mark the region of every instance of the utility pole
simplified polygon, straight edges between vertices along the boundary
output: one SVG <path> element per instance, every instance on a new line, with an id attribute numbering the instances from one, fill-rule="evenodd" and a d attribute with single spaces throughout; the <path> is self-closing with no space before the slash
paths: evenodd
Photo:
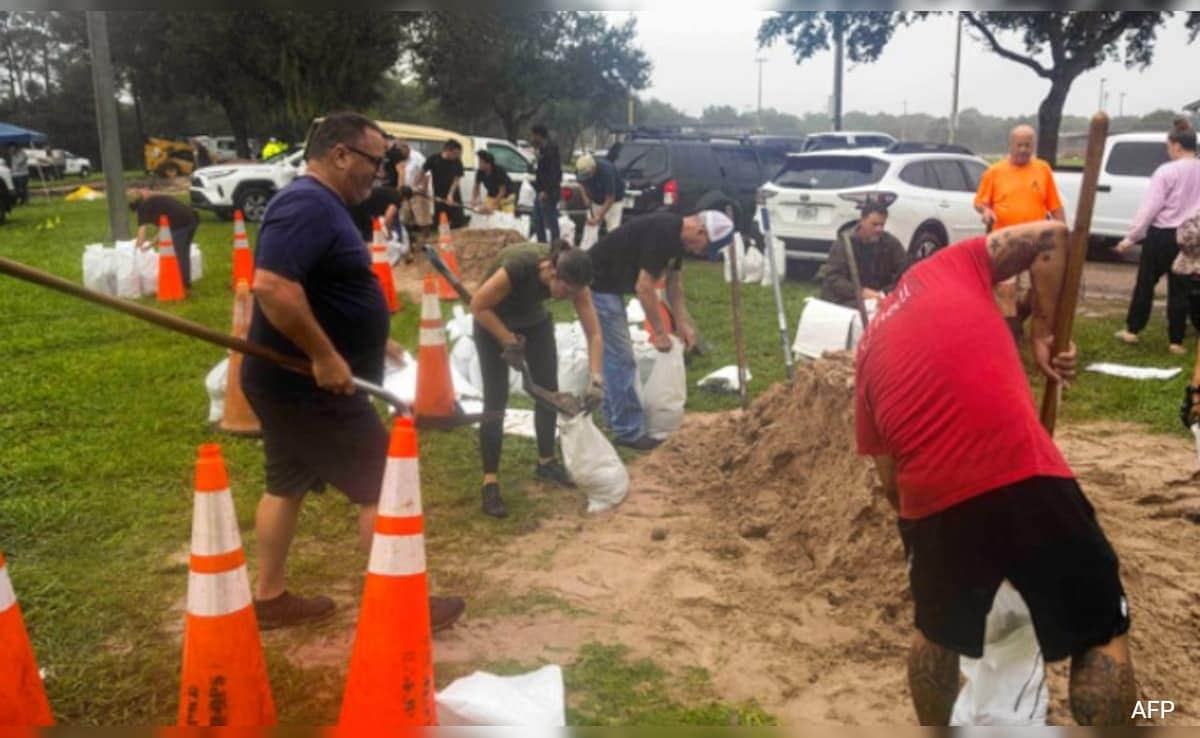
<path id="1" fill-rule="evenodd" d="M 758 66 L 758 84 L 757 107 L 757 117 L 758 127 L 762 129 L 762 84 L 763 64 L 768 60 L 763 57 L 756 57 L 755 60 Z"/>
<path id="2" fill-rule="evenodd" d="M 949 131 L 948 143 L 955 143 L 957 133 L 961 59 L 962 15 L 962 11 L 956 11 L 956 35 L 953 80 L 952 93 L 952 104 L 948 127 Z"/>
<path id="3" fill-rule="evenodd" d="M 901 122 L 901 140 L 907 140 L 907 117 L 908 113 L 907 108 L 907 101 L 905 98 L 902 103 L 903 112 Z"/>
<path id="4" fill-rule="evenodd" d="M 105 11 L 87 11 L 86 18 L 92 66 L 93 90 L 95 98 L 102 168 L 105 175 L 106 199 L 109 213 L 110 235 L 113 241 L 130 239 L 130 232 L 128 210 L 125 206 L 123 169 L 111 59 Z"/>
<path id="5" fill-rule="evenodd" d="M 1123 105 L 1126 93 L 1121 91 L 1119 94 L 1119 110 L 1118 117 L 1123 117 Z"/>
<path id="6" fill-rule="evenodd" d="M 1106 78 L 1101 78 L 1100 84 L 1099 103 L 1099 110 L 1104 110 L 1105 98 L 1105 94 L 1104 89 L 1106 81 Z"/>
<path id="7" fill-rule="evenodd" d="M 627 107 L 627 124 L 631 129 L 634 125 L 634 97 L 631 92 L 628 98 Z"/>
<path id="8" fill-rule="evenodd" d="M 842 11 L 828 11 L 832 13 L 834 41 L 834 86 L 833 95 L 834 101 L 832 114 L 834 131 L 842 131 L 842 112 L 843 102 L 842 97 L 843 75 L 844 31 L 843 27 L 844 19 Z"/>

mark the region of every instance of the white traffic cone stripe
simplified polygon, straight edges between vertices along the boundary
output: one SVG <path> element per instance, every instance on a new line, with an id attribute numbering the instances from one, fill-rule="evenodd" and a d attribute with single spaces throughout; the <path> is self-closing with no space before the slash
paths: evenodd
<path id="1" fill-rule="evenodd" d="M 11 584 L 8 574 L 6 565 L 0 564 L 0 613 L 7 611 L 17 603 L 16 596 Z"/>
<path id="2" fill-rule="evenodd" d="M 435 329 L 422 328 L 419 333 L 419 346 L 444 346 L 446 342 L 445 335 L 443 329 L 439 327 Z"/>
<path id="3" fill-rule="evenodd" d="M 442 318 L 438 298 L 436 294 L 422 294 L 422 307 L 420 319 L 423 321 L 436 321 L 440 325 Z"/>
<path id="4" fill-rule="evenodd" d="M 367 573 L 388 576 L 409 576 L 426 572 L 424 535 L 389 535 L 377 533 L 374 536 Z"/>
<path id="5" fill-rule="evenodd" d="M 188 587 L 188 612 L 193 615 L 204 616 L 219 616 L 231 614 L 251 605 L 250 585 L 246 568 L 243 564 L 234 570 L 218 573 L 207 573 L 189 572 Z"/>
<path id="6" fill-rule="evenodd" d="M 164 245 L 160 244 L 159 251 L 159 256 L 166 256 L 175 257 L 175 251 L 173 246 L 169 245 Z"/>
<path id="7" fill-rule="evenodd" d="M 241 542 L 233 504 L 229 489 L 216 492 L 197 492 L 194 496 L 193 521 L 191 547 L 191 554 L 201 556 L 214 556 L 241 549 Z"/>
<path id="8" fill-rule="evenodd" d="M 387 460 L 382 486 L 383 492 L 379 501 L 378 514 L 382 516 L 401 518 L 422 516 L 422 510 L 420 492 L 419 469 L 417 459 L 393 457 Z"/>

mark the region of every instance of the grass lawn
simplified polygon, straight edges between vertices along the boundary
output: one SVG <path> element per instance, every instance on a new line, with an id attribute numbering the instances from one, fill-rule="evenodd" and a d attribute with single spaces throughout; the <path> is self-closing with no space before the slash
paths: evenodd
<path id="1" fill-rule="evenodd" d="M 218 440 L 223 447 L 252 573 L 254 507 L 264 485 L 260 442 L 216 435 L 208 430 L 204 376 L 223 356 L 222 350 L 65 296 L 0 276 L 0 357 L 0 539 L 59 723 L 128 725 L 173 723 L 178 699 L 179 639 L 191 520 L 193 463 L 197 444 Z M 535 527 L 542 516 L 573 509 L 567 497 L 534 497 L 519 493 L 535 455 L 532 442 L 507 438 L 502 479 L 511 515 L 504 521 L 485 520 L 478 512 L 478 448 L 474 430 L 422 435 L 422 483 L 433 589 L 470 593 L 468 612 L 533 612 L 567 603 L 497 598 L 478 591 L 479 575 L 446 561 L 468 561 L 477 551 L 495 552 Z M 565 664 L 571 723 L 765 723 L 772 719 L 754 705 L 724 705 L 701 671 L 674 672 L 629 654 L 620 643 L 591 643 Z M 108 224 L 104 204 L 37 200 L 14 211 L 0 231 L 0 255 L 80 281 L 82 246 L 102 240 Z M 365 559 L 353 549 L 355 510 L 338 494 L 315 495 L 305 506 L 289 566 L 289 586 L 298 591 L 353 593 L 360 589 Z M 1099 418 L 1140 421 L 1160 431 L 1183 433 L 1173 413 L 1187 378 L 1145 384 L 1087 375 L 1071 393 L 1063 421 Z M 264 639 L 281 723 L 328 724 L 336 720 L 344 669 L 297 667 L 286 655 L 310 630 Z M 205 273 L 188 300 L 162 309 L 225 331 L 230 324 L 230 225 L 204 213 L 196 240 L 205 253 Z M 715 351 L 689 367 L 689 383 L 733 360 L 728 291 L 719 265 L 688 262 L 685 279 L 691 310 Z M 750 285 L 743 292 L 752 394 L 785 378 L 772 290 Z M 1141 350 L 1112 344 L 1116 320 L 1081 320 L 1077 330 L 1083 357 L 1134 363 L 1153 350 L 1156 364 L 1190 366 L 1192 360 L 1169 360 L 1152 335 Z M 418 311 L 411 305 L 393 319 L 393 337 L 415 347 Z M 735 408 L 736 397 L 692 391 L 690 411 Z M 784 290 L 791 331 L 812 285 L 788 283 Z M 477 667 L 510 672 L 538 665 L 481 662 Z M 36 228 L 57 214 L 59 226 Z M 439 670 L 439 684 L 459 675 Z"/>

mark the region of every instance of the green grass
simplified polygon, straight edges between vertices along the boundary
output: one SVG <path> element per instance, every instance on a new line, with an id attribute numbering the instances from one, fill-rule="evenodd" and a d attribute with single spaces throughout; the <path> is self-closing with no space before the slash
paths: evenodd
<path id="1" fill-rule="evenodd" d="M 194 459 L 197 444 L 219 440 L 225 454 L 247 554 L 254 571 L 253 514 L 264 484 L 260 442 L 216 435 L 208 429 L 204 376 L 224 354 L 220 349 L 7 277 L 0 277 L 0 514 L 0 539 L 60 724 L 170 724 L 177 708 L 181 606 L 186 590 L 185 553 L 190 534 Z M 498 593 L 487 587 L 486 563 L 552 515 L 579 516 L 580 502 L 570 495 L 550 494 L 527 481 L 536 456 L 532 442 L 507 437 L 501 477 L 511 515 L 502 522 L 484 518 L 478 511 L 479 454 L 474 430 L 421 435 L 421 470 L 433 591 L 468 593 L 469 612 L 487 616 L 588 615 L 550 592 Z M 591 645 L 564 660 L 573 723 L 758 724 L 771 721 L 757 706 L 720 704 L 702 673 L 673 673 L 652 662 L 633 658 L 621 644 Z M 366 561 L 353 548 L 355 509 L 338 493 L 316 495 L 306 503 L 289 564 L 289 587 L 302 592 L 331 591 L 345 603 L 360 590 Z M 0 254 L 80 282 L 82 245 L 106 239 L 105 202 L 69 203 L 39 200 L 14 212 L 0 231 Z M 1070 394 L 1062 415 L 1067 421 L 1102 418 L 1142 422 L 1157 430 L 1182 433 L 1173 413 L 1186 378 L 1166 382 L 1134 382 L 1085 374 Z M 344 667 L 296 665 L 287 656 L 315 631 L 301 629 L 266 641 L 267 656 L 280 718 L 285 724 L 328 723 L 336 720 Z M 689 366 L 689 411 L 713 411 L 737 407 L 737 396 L 702 393 L 693 384 L 707 372 L 733 362 L 729 292 L 719 265 L 688 262 L 685 276 L 688 304 L 714 351 Z M 205 253 L 205 272 L 187 301 L 161 308 L 224 331 L 230 324 L 229 260 L 231 225 L 204 213 L 196 238 Z M 743 289 L 747 356 L 755 395 L 785 377 L 772 291 L 755 285 Z M 1116 319 L 1077 321 L 1082 358 L 1190 367 L 1191 358 L 1168 357 L 1153 324 L 1140 348 L 1114 344 Z M 411 305 L 393 319 L 393 337 L 414 347 L 418 311 Z M 791 331 L 812 285 L 789 283 L 783 288 Z M 551 567 L 555 542 L 547 540 L 543 566 Z M 468 668 L 439 671 L 439 683 Z M 61 226 L 36 228 L 57 215 Z M 558 317 L 569 317 L 570 307 L 558 305 Z M 346 628 L 345 620 L 315 630 Z"/>

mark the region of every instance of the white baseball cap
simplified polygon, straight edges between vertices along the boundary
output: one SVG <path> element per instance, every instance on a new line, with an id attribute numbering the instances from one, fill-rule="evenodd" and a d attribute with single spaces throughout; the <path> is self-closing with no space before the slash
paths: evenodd
<path id="1" fill-rule="evenodd" d="M 576 159 L 575 168 L 577 177 L 587 177 L 596 168 L 594 157 L 588 154 L 583 154 Z"/>
<path id="2" fill-rule="evenodd" d="M 709 240 L 710 248 L 721 248 L 731 237 L 734 229 L 734 225 L 727 215 L 715 210 L 704 210 L 697 214 L 706 231 Z"/>

